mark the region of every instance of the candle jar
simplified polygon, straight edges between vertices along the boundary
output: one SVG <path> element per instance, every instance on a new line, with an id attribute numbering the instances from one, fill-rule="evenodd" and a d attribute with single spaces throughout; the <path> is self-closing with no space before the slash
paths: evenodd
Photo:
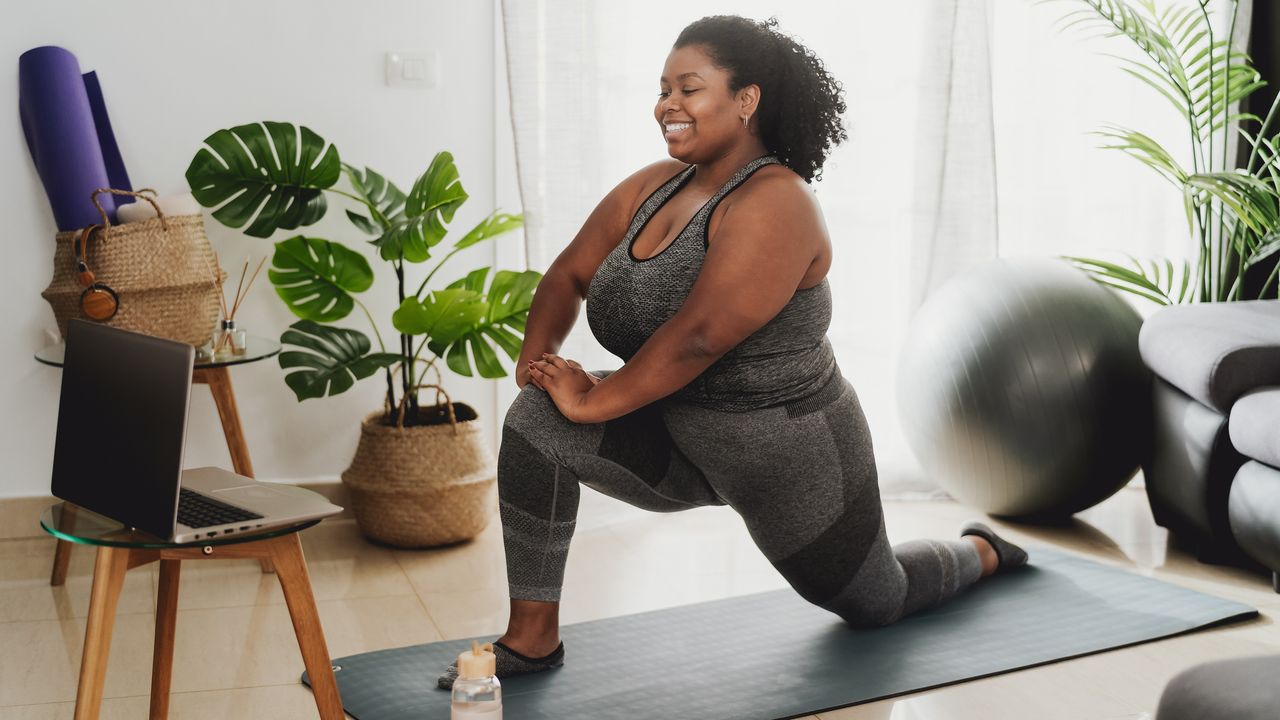
<path id="1" fill-rule="evenodd" d="M 243 355 L 246 351 L 246 332 L 238 328 L 234 319 L 223 319 L 220 323 L 220 329 L 216 331 L 213 344 L 213 353 L 215 357 L 225 357 L 235 355 Z"/>

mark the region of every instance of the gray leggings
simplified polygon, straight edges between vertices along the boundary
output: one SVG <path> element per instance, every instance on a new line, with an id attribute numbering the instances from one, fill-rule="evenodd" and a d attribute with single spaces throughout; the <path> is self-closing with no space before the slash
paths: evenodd
<path id="1" fill-rule="evenodd" d="M 516 600 L 558 601 L 579 501 L 579 483 L 641 508 L 662 513 L 727 503 L 744 518 L 749 534 L 766 557 L 802 597 L 858 626 L 883 625 L 945 600 L 980 579 L 981 561 L 972 543 L 917 540 L 890 547 L 885 531 L 870 434 L 853 388 L 837 371 L 819 392 L 789 404 L 745 412 L 720 412 L 685 403 L 660 401 L 605 423 L 579 424 L 566 419 L 543 390 L 528 382 L 511 406 L 504 421 L 497 473 L 510 596 Z"/>

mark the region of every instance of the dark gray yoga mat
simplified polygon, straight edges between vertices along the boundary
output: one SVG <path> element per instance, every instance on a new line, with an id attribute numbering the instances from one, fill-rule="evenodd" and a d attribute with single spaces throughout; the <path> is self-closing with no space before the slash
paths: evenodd
<path id="1" fill-rule="evenodd" d="M 787 589 L 565 626 L 566 665 L 558 670 L 503 680 L 504 716 L 510 720 L 635 720 L 639 718 L 757 720 L 791 718 L 1158 639 L 1257 615 L 1254 608 L 1037 546 L 1030 549 L 1033 566 L 986 580 L 950 602 L 880 629 L 856 630 Z M 335 659 L 337 680 L 346 711 L 359 720 L 448 720 L 451 695 L 435 686 L 436 676 L 471 642 L 467 639 L 379 651 Z"/>

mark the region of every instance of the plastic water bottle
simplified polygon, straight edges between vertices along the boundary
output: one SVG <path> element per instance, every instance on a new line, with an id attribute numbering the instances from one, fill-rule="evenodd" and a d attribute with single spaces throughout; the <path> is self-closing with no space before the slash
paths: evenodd
<path id="1" fill-rule="evenodd" d="M 452 686 L 451 720 L 502 720 L 501 684 L 496 676 L 496 657 L 491 643 L 480 645 L 474 640 L 471 649 L 460 654 L 457 661 L 458 675 Z"/>

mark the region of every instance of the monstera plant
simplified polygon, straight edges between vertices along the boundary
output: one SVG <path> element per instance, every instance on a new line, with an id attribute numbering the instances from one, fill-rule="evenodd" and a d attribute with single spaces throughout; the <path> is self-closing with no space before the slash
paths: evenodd
<path id="1" fill-rule="evenodd" d="M 278 358 L 288 385 L 300 401 L 343 393 L 357 381 L 382 372 L 386 382 L 385 424 L 419 422 L 417 388 L 441 359 L 454 372 L 471 377 L 473 364 L 481 377 L 496 378 L 507 375 L 493 347 L 518 360 L 525 322 L 540 272 L 499 271 L 489 278 L 490 267 L 478 268 L 439 289 L 429 283 L 454 254 L 522 226 L 522 216 L 494 212 L 457 240 L 415 288 L 406 285 L 409 266 L 431 260 L 457 212 L 468 198 L 450 152 L 439 152 L 407 193 L 370 167 L 363 170 L 340 161 L 338 149 L 308 128 L 280 122 L 260 122 L 220 130 L 207 137 L 185 173 L 194 196 L 222 224 L 265 239 L 280 230 L 292 231 L 314 224 L 326 215 L 329 195 L 341 198 L 357 237 L 372 245 L 381 259 L 391 264 L 396 275 L 398 306 L 389 320 L 395 331 L 389 347 L 377 322 L 360 298 L 374 283 L 374 272 L 365 256 L 338 241 L 298 234 L 276 242 L 269 279 L 288 308 L 299 318 L 279 338 L 286 349 Z M 332 325 L 348 318 L 358 307 L 373 331 L 374 342 L 360 330 Z"/>

